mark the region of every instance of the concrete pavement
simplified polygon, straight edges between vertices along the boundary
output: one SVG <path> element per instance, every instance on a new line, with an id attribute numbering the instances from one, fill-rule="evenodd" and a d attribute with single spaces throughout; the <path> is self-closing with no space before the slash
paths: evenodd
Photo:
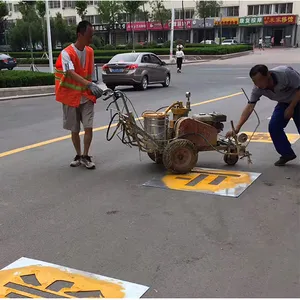
<path id="1" fill-rule="evenodd" d="M 0 102 L 0 152 L 7 154 L 0 158 L 0 268 L 23 256 L 37 259 L 145 285 L 151 287 L 144 297 L 297 297 L 299 293 L 299 165 L 298 159 L 285 168 L 277 168 L 272 165 L 278 157 L 271 143 L 252 143 L 249 149 L 253 155 L 253 165 L 248 166 L 245 160 L 230 168 L 224 165 L 222 156 L 217 153 L 199 153 L 198 167 L 258 172 L 262 175 L 238 198 L 234 198 L 146 187 L 142 185 L 151 178 L 160 176 L 165 172 L 143 155 L 140 162 L 138 150 L 128 148 L 116 139 L 111 142 L 105 141 L 105 126 L 109 120 L 109 113 L 105 111 L 106 104 L 100 101 L 96 107 L 95 134 L 91 153 L 97 164 L 97 170 L 89 171 L 82 168 L 72 169 L 68 165 L 74 154 L 70 139 L 64 139 L 14 154 L 11 150 L 69 134 L 61 128 L 61 106 L 51 97 Z M 125 90 L 140 114 L 147 109 L 154 109 L 178 100 L 184 100 L 185 91 L 191 91 L 193 104 L 211 99 L 208 103 L 193 107 L 193 113 L 217 111 L 228 115 L 228 120 L 237 120 L 247 100 L 241 95 L 233 96 L 219 100 L 212 100 L 240 92 L 241 86 L 249 93 L 252 85 L 248 77 L 250 59 L 257 56 L 247 56 L 239 63 L 239 59 L 198 65 L 185 66 L 182 74 L 172 73 L 172 83 L 169 88 L 153 87 L 144 92 L 137 92 L 130 89 Z M 271 114 L 275 103 L 263 98 L 256 109 L 262 121 L 259 132 L 267 132 L 268 118 Z M 256 127 L 257 121 L 253 116 L 243 129 L 250 132 Z M 290 122 L 286 132 L 296 133 L 295 126 Z M 281 63 L 275 55 L 271 65 Z M 300 154 L 299 143 L 294 143 L 294 148 Z M 262 55 L 270 61 L 271 52 Z M 299 70 L 300 64 L 292 64 Z M 230 127 L 227 121 L 225 131 Z"/>

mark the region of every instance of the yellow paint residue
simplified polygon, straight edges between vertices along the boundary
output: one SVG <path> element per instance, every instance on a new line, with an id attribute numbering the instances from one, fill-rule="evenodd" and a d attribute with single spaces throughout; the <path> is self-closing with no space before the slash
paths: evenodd
<path id="1" fill-rule="evenodd" d="M 272 140 L 269 133 L 267 132 L 256 132 L 253 136 L 251 140 L 251 142 L 272 143 Z M 300 137 L 300 135 L 298 134 L 286 134 L 291 144 L 294 144 Z M 253 132 L 245 132 L 249 137 L 250 138 L 252 136 Z"/>
<path id="2" fill-rule="evenodd" d="M 244 172 L 237 172 L 220 170 L 212 171 L 206 171 L 200 172 L 202 171 L 189 173 L 184 175 L 166 175 L 162 180 L 163 182 L 168 188 L 176 190 L 197 191 L 204 191 L 217 192 L 223 190 L 233 189 L 241 185 L 248 185 L 252 183 L 251 178 L 249 174 Z"/>
<path id="3" fill-rule="evenodd" d="M 64 271 L 57 268 L 42 266 L 32 266 L 28 267 L 17 268 L 13 269 L 0 271 L 0 298 L 5 298 L 10 293 L 14 293 L 32 298 L 42 298 L 42 297 L 34 294 L 34 290 L 36 290 L 67 298 L 76 298 L 68 293 L 99 291 L 99 295 L 98 298 L 124 298 L 125 296 L 124 289 L 122 285 L 103 280 L 87 277 L 79 274 L 75 274 Z M 72 287 L 62 287 L 60 291 L 57 292 L 47 289 L 50 285 L 58 281 L 64 281 L 73 283 Z M 34 285 L 23 282 L 22 276 L 25 276 L 34 274 L 40 285 Z M 30 294 L 28 291 L 24 292 L 18 288 L 4 287 L 9 283 L 14 283 L 30 289 Z"/>

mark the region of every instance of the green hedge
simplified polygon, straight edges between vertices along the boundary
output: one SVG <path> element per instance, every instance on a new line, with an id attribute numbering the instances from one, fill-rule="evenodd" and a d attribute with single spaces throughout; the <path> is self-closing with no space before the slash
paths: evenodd
<path id="1" fill-rule="evenodd" d="M 50 73 L 39 72 L 25 71 L 18 71 L 14 70 L 12 71 L 0 71 L 0 88 L 21 87 L 35 86 L 54 85 L 55 81 L 54 80 L 54 74 Z"/>
<path id="2" fill-rule="evenodd" d="M 111 56 L 96 56 L 95 59 L 95 63 L 107 63 L 111 58 Z M 39 59 L 34 59 L 34 63 L 37 65 L 49 64 L 49 60 L 48 59 L 44 59 L 38 58 Z M 18 64 L 31 64 L 31 59 L 29 58 L 18 58 L 17 61 Z M 54 58 L 53 61 L 55 65 L 55 63 L 57 58 Z"/>
<path id="3" fill-rule="evenodd" d="M 189 47 L 184 49 L 184 53 L 187 55 L 220 55 L 245 51 L 252 50 L 252 45 L 234 45 L 226 46 L 206 45 L 202 45 L 197 47 Z M 95 57 L 111 57 L 117 54 L 130 52 L 132 50 L 121 49 L 119 50 L 95 50 Z M 169 55 L 169 48 L 154 48 L 152 49 L 137 49 L 137 51 L 142 52 L 150 52 L 154 53 L 158 55 Z M 16 58 L 30 58 L 31 56 L 30 52 L 11 52 L 10 55 Z M 34 57 L 41 60 L 42 52 L 34 52 Z M 60 52 L 61 51 L 53 51 L 53 58 L 57 58 Z"/>

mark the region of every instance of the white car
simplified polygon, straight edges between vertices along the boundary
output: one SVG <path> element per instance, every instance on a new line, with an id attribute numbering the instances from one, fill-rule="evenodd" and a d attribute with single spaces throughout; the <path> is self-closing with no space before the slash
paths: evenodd
<path id="1" fill-rule="evenodd" d="M 213 40 L 207 40 L 206 39 L 205 44 L 212 44 L 216 45 L 217 43 Z M 200 42 L 200 44 L 204 44 L 204 40 Z"/>
<path id="2" fill-rule="evenodd" d="M 236 40 L 232 39 L 227 39 L 223 41 L 222 44 L 223 45 L 237 45 L 238 43 Z"/>

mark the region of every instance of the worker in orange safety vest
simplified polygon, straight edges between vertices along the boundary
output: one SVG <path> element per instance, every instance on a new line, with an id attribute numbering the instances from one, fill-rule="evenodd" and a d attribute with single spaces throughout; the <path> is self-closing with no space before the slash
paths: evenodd
<path id="1" fill-rule="evenodd" d="M 76 42 L 63 49 L 56 62 L 55 69 L 55 88 L 56 100 L 62 104 L 63 110 L 63 128 L 67 130 L 71 131 L 72 141 L 77 154 L 69 166 L 76 167 L 82 165 L 89 169 L 94 169 L 95 165 L 88 153 L 92 141 L 93 131 L 94 107 L 97 98 L 101 97 L 103 92 L 96 84 L 92 82 L 92 78 L 94 70 L 94 50 L 89 46 L 92 41 L 93 32 L 93 28 L 90 22 L 84 20 L 79 23 L 77 27 L 77 38 Z M 79 134 L 81 122 L 85 130 L 84 143 L 84 149 L 82 154 L 81 150 L 81 143 Z"/>

